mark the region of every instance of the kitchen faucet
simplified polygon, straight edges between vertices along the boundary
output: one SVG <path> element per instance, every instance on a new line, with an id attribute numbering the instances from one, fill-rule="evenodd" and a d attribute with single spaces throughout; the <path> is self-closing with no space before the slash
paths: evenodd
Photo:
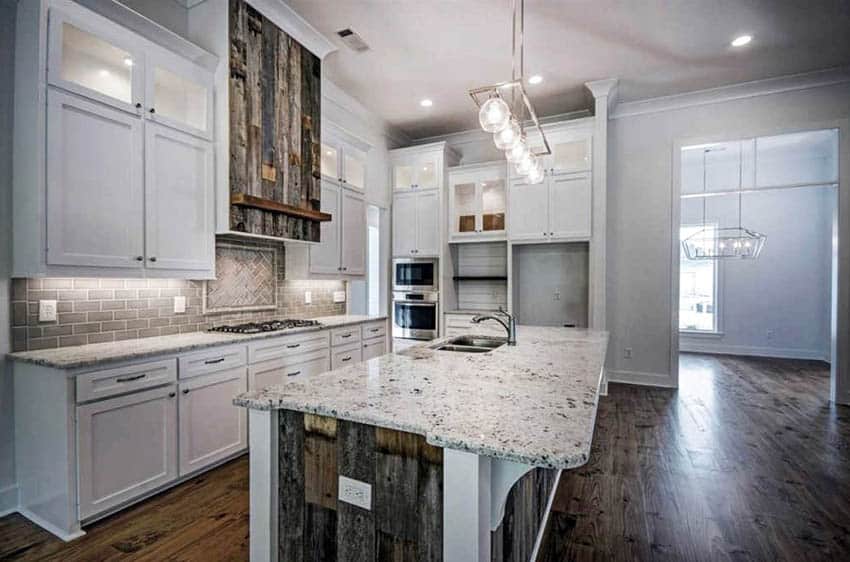
<path id="1" fill-rule="evenodd" d="M 508 333 L 507 344 L 512 346 L 516 344 L 516 325 L 514 316 L 508 313 L 500 306 L 498 311 L 507 318 L 507 322 L 500 317 L 492 314 L 484 315 L 476 315 L 470 322 L 477 324 L 486 320 L 494 320 L 500 323 Z"/>

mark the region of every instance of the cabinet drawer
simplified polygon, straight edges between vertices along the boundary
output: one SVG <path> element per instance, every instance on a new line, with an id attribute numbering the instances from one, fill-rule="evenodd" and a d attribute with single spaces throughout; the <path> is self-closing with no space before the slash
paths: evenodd
<path id="1" fill-rule="evenodd" d="M 362 350 L 359 342 L 354 344 L 335 348 L 332 353 L 331 365 L 332 369 L 335 369 L 359 362 L 362 360 Z"/>
<path id="2" fill-rule="evenodd" d="M 307 352 L 325 349 L 329 348 L 329 333 L 326 329 L 319 331 L 297 334 L 259 341 L 249 344 L 248 351 L 249 364 L 300 354 Z"/>
<path id="3" fill-rule="evenodd" d="M 220 371 L 236 368 L 247 364 L 247 349 L 246 345 L 240 345 L 206 350 L 181 356 L 178 358 L 179 378 L 183 379 Z"/>
<path id="4" fill-rule="evenodd" d="M 363 361 L 384 355 L 387 351 L 387 344 L 385 336 L 379 336 L 379 337 L 363 341 L 362 352 L 362 359 Z"/>
<path id="5" fill-rule="evenodd" d="M 297 380 L 303 377 L 316 375 L 330 370 L 330 363 L 328 351 L 322 350 L 296 356 L 276 359 L 259 363 L 249 366 L 248 370 L 249 376 L 249 391 L 260 390 L 269 386 L 286 384 L 287 382 Z"/>
<path id="6" fill-rule="evenodd" d="M 363 340 L 374 338 L 381 336 L 385 336 L 387 332 L 387 324 L 385 320 L 370 322 L 361 325 L 361 336 Z"/>
<path id="7" fill-rule="evenodd" d="M 331 344 L 334 346 L 350 344 L 361 341 L 361 329 L 360 325 L 353 325 L 344 327 L 332 329 L 331 332 Z"/>
<path id="8" fill-rule="evenodd" d="M 77 403 L 100 399 L 142 389 L 148 388 L 176 381 L 177 377 L 177 362 L 175 358 L 167 359 L 120 367 L 82 374 L 76 377 L 76 399 Z"/>

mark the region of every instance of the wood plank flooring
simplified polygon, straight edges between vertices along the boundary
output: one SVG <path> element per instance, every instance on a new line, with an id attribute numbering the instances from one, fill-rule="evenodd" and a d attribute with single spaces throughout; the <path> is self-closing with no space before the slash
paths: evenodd
<path id="1" fill-rule="evenodd" d="M 680 390 L 611 385 L 609 396 L 601 400 L 591 461 L 581 469 L 563 474 L 539 561 L 546 562 L 581 560 L 789 560 L 850 560 L 850 408 L 828 405 L 829 367 L 819 362 L 695 355 L 686 354 L 681 357 Z M 0 560 L 150 560 L 189 561 L 248 560 L 248 472 L 247 457 L 243 457 L 88 528 L 86 536 L 67 545 L 16 515 L 0 519 Z"/>

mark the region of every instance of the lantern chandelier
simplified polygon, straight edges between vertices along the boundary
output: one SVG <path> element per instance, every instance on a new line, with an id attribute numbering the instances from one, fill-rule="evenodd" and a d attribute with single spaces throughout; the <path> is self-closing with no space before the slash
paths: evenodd
<path id="1" fill-rule="evenodd" d="M 515 165 L 517 173 L 527 177 L 529 183 L 536 184 L 543 181 L 544 173 L 540 157 L 551 154 L 551 150 L 543 130 L 524 88 L 524 51 L 523 47 L 524 23 L 524 0 L 512 0 L 513 11 L 512 64 L 512 77 L 510 81 L 469 90 L 469 94 L 479 109 L 479 121 L 483 130 L 493 134 L 495 146 L 505 152 L 507 160 Z M 524 123 L 528 118 L 539 133 L 544 149 L 535 152 L 528 144 Z"/>
<path id="2" fill-rule="evenodd" d="M 709 152 L 726 149 L 709 147 L 703 149 L 703 155 L 702 229 L 687 238 L 681 242 L 687 259 L 695 261 L 714 260 L 734 258 L 741 259 L 758 259 L 767 238 L 766 235 L 742 226 L 743 164 L 743 152 L 741 143 L 739 143 L 738 161 L 739 165 L 738 191 L 738 226 L 729 228 L 708 228 L 706 221 L 706 204 L 708 196 L 706 184 L 707 172 L 707 156 Z"/>

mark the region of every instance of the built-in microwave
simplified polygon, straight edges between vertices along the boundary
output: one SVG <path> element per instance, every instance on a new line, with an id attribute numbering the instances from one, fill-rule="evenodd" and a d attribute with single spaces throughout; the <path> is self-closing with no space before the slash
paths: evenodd
<path id="1" fill-rule="evenodd" d="M 393 260 L 393 291 L 415 291 L 419 292 L 438 291 L 438 259 L 416 258 L 400 258 Z"/>
<path id="2" fill-rule="evenodd" d="M 394 291 L 392 306 L 392 335 L 396 338 L 404 338 L 430 340 L 438 337 L 439 310 L 438 303 L 438 293 L 434 291 L 422 292 Z"/>

